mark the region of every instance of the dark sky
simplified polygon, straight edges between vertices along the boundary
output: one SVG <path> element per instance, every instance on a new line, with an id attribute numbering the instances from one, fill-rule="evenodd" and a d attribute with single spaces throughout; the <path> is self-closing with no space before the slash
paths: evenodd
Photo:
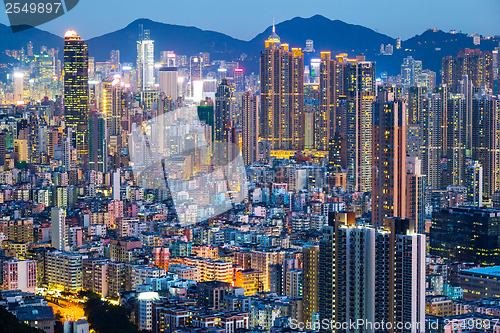
<path id="1" fill-rule="evenodd" d="M 405 39 L 421 33 L 429 27 L 435 27 L 444 31 L 455 30 L 470 33 L 476 32 L 486 36 L 500 35 L 500 0 L 315 0 L 130 0 L 80 0 L 79 4 L 71 11 L 63 16 L 38 28 L 63 36 L 66 29 L 73 28 L 85 39 L 120 29 L 138 18 L 147 18 L 160 22 L 198 27 L 203 29 L 221 32 L 233 37 L 248 40 L 272 24 L 273 16 L 277 23 L 297 16 L 308 17 L 318 14 L 334 19 L 339 19 L 349 23 L 362 25 L 393 37 L 400 36 Z M 8 24 L 7 16 L 2 9 L 0 16 L 0 23 Z"/>

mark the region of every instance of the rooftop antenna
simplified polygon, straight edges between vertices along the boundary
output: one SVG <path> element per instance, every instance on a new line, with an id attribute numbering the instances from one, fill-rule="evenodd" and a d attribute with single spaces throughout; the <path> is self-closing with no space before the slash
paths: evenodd
<path id="1" fill-rule="evenodd" d="M 273 23 L 272 32 L 275 33 L 275 20 L 273 16 Z"/>

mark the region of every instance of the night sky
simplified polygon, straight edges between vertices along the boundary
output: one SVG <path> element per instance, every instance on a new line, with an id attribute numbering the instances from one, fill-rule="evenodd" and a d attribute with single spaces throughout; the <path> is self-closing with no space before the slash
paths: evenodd
<path id="1" fill-rule="evenodd" d="M 73 28 L 85 39 L 120 29 L 137 18 L 148 18 L 160 22 L 198 27 L 204 29 L 218 31 L 240 39 L 250 39 L 270 25 L 274 17 L 277 23 L 299 16 L 308 17 L 319 14 L 332 19 L 339 19 L 349 23 L 362 25 L 393 37 L 400 36 L 405 39 L 421 33 L 429 27 L 435 27 L 444 31 L 455 30 L 470 33 L 479 33 L 486 36 L 500 34 L 500 0 L 360 0 L 354 1 L 340 0 L 253 0 L 249 1 L 237 0 L 192 0 L 188 1 L 172 0 L 80 0 L 79 4 L 71 11 L 65 15 L 41 26 L 39 28 L 62 36 L 67 28 Z M 9 24 L 4 10 L 0 15 L 0 23 Z"/>

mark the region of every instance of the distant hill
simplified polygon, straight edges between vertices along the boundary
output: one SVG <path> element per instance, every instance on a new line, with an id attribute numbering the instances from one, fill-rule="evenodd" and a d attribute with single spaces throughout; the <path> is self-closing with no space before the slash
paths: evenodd
<path id="1" fill-rule="evenodd" d="M 362 26 L 350 24 L 337 20 L 331 20 L 319 14 L 308 18 L 297 17 L 277 24 L 276 31 L 283 43 L 287 43 L 292 47 L 304 47 L 307 39 L 313 39 L 316 53 L 307 55 L 306 64 L 311 57 L 319 57 L 320 51 L 332 51 L 333 54 L 346 53 L 350 56 L 365 55 L 367 60 L 377 61 L 377 73 L 386 72 L 390 75 L 398 75 L 403 58 L 410 55 L 418 60 L 422 60 L 424 69 L 431 69 L 439 74 L 442 56 L 454 55 L 463 48 L 479 48 L 483 50 L 491 50 L 499 44 L 500 38 L 482 39 L 479 46 L 473 46 L 472 38 L 462 33 L 455 34 L 429 30 L 402 42 L 402 49 L 396 50 L 396 39 Z M 249 41 L 238 40 L 222 33 L 204 30 L 197 28 L 156 22 L 148 19 L 137 19 L 122 29 L 88 40 L 89 52 L 97 61 L 105 61 L 110 58 L 110 50 L 119 49 L 122 62 L 136 62 L 136 44 L 140 24 L 151 32 L 151 37 L 155 42 L 155 55 L 158 60 L 160 51 L 170 50 L 182 55 L 193 55 L 199 52 L 211 52 L 211 59 L 235 60 L 243 53 L 249 55 L 242 65 L 249 72 L 258 72 L 259 66 L 258 57 L 264 46 L 264 42 L 271 33 L 271 26 Z M 8 26 L 0 25 L 0 50 L 25 48 L 29 41 L 33 42 L 36 52 L 41 45 L 63 49 L 63 38 L 35 28 L 13 34 Z M 394 45 L 394 54 L 390 56 L 379 55 L 381 43 Z M 0 62 L 4 61 L 6 57 L 1 57 Z"/>
<path id="2" fill-rule="evenodd" d="M 202 51 L 210 52 L 213 59 L 228 59 L 237 58 L 245 47 L 247 42 L 233 38 L 227 35 L 217 32 L 202 30 L 198 28 L 167 24 L 152 21 L 148 19 L 138 19 L 131 23 L 126 27 L 117 31 L 93 38 L 88 40 L 89 50 L 90 54 L 95 57 L 97 61 L 104 61 L 109 59 L 110 51 L 114 49 L 120 50 L 120 56 L 123 62 L 136 62 L 137 48 L 136 43 L 139 32 L 139 25 L 142 24 L 144 29 L 150 29 L 151 39 L 155 40 L 155 57 L 159 58 L 160 51 L 172 50 L 181 55 L 193 55 Z"/>
<path id="3" fill-rule="evenodd" d="M 63 38 L 45 31 L 35 28 L 30 29 L 15 33 L 13 33 L 10 27 L 4 24 L 0 24 L 0 41 L 0 49 L 2 53 L 6 50 L 19 49 L 24 48 L 26 51 L 27 43 L 31 41 L 35 50 L 39 49 L 43 45 L 50 47 L 62 49 L 64 41 Z"/>

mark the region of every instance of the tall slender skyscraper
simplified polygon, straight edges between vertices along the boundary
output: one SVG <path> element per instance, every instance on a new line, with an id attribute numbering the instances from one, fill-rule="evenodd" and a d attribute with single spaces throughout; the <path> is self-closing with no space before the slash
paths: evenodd
<path id="1" fill-rule="evenodd" d="M 64 97 L 65 119 L 66 127 L 70 127 L 74 128 L 73 135 L 71 139 L 72 146 L 76 148 L 81 159 L 86 159 L 88 155 L 88 95 L 89 91 L 88 84 L 88 53 L 87 46 L 74 30 L 68 30 L 65 35 L 64 62 Z"/>
<path id="2" fill-rule="evenodd" d="M 420 105 L 421 133 L 421 142 L 420 157 L 422 161 L 422 173 L 427 175 L 427 184 L 430 189 L 442 189 L 441 168 L 441 163 L 443 139 L 442 121 L 443 113 L 443 101 L 440 94 L 433 93 L 422 97 Z"/>
<path id="3" fill-rule="evenodd" d="M 406 217 L 406 211 L 406 101 L 395 99 L 395 86 L 385 86 L 380 88 L 377 96 L 377 100 L 374 104 L 373 121 L 373 174 L 372 178 L 373 182 L 372 193 L 372 223 L 377 226 L 382 225 L 384 217 Z"/>
<path id="4" fill-rule="evenodd" d="M 369 192 L 372 188 L 372 105 L 375 99 L 375 63 L 364 61 L 364 57 L 357 59 L 348 59 L 345 57 L 337 57 L 339 63 L 339 76 L 343 81 L 339 88 L 342 93 L 338 96 L 345 94 L 346 98 L 346 147 L 347 155 L 346 159 L 347 175 L 347 189 L 351 191 Z"/>
<path id="5" fill-rule="evenodd" d="M 464 185 L 465 175 L 465 165 L 467 137 L 466 127 L 467 111 L 467 102 L 465 96 L 461 94 L 450 94 L 447 103 L 447 155 L 447 181 L 445 185 L 452 185 L 459 186 Z"/>
<path id="6" fill-rule="evenodd" d="M 475 95 L 472 102 L 472 156 L 473 160 L 477 160 L 483 169 L 483 175 L 484 193 L 486 197 L 491 198 L 495 192 L 500 190 L 500 137 L 499 133 L 500 129 L 500 104 L 498 98 L 493 96 L 488 95 L 483 92 Z"/>
<path id="7" fill-rule="evenodd" d="M 318 272 L 319 246 L 316 244 L 309 244 L 304 246 L 302 250 L 303 256 L 303 264 L 302 268 L 303 274 L 303 318 L 305 322 L 311 322 L 314 314 L 318 312 L 319 295 L 318 294 L 319 283 L 318 278 Z"/>
<path id="8" fill-rule="evenodd" d="M 258 114 L 258 96 L 249 91 L 243 93 L 242 100 L 243 126 L 242 131 L 242 152 L 245 164 L 248 165 L 256 161 L 258 156 L 259 119 Z"/>
<path id="9" fill-rule="evenodd" d="M 273 25 L 273 32 L 265 42 L 265 50 L 261 52 L 260 64 L 261 82 L 261 139 L 266 145 L 268 149 L 301 150 L 304 146 L 304 125 L 305 121 L 304 108 L 303 71 L 304 73 L 303 54 L 300 48 L 294 48 L 290 51 L 288 44 L 282 44 Z"/>
<path id="10" fill-rule="evenodd" d="M 106 121 L 108 128 L 108 134 L 111 136 L 121 136 L 121 120 L 123 107 L 121 79 L 119 78 L 109 77 L 102 81 L 103 86 L 102 91 L 101 106 L 100 108 L 106 117 Z"/>
<path id="11" fill-rule="evenodd" d="M 66 210 L 62 208 L 53 207 L 51 210 L 51 227 L 52 233 L 51 246 L 59 250 L 64 251 L 67 244 L 67 238 L 66 215 Z"/>
<path id="12" fill-rule="evenodd" d="M 143 29 L 143 25 L 140 25 L 140 32 L 139 39 L 137 42 L 137 89 L 141 91 L 149 90 L 153 86 L 155 82 L 154 73 L 154 41 L 150 39 L 150 31 L 147 29 Z"/>
<path id="13" fill-rule="evenodd" d="M 316 131 L 315 130 L 316 149 L 324 151 L 329 151 L 333 139 L 336 133 L 336 116 L 337 92 L 337 71 L 336 60 L 331 58 L 331 52 L 321 52 L 321 58 L 319 80 L 319 91 L 320 95 L 319 108 L 315 123 Z"/>
<path id="14" fill-rule="evenodd" d="M 107 149 L 107 134 L 108 130 L 106 124 L 106 116 L 103 114 L 98 112 L 98 110 L 94 110 L 90 112 L 89 123 L 89 169 L 102 172 L 107 172 L 107 156 L 108 158 Z"/>
<path id="15" fill-rule="evenodd" d="M 234 149 L 235 135 L 234 123 L 231 119 L 231 110 L 233 106 L 234 91 L 234 87 L 227 78 L 223 78 L 221 82 L 217 87 L 215 108 L 214 139 L 214 150 L 215 164 L 219 166 L 226 166 L 232 159 L 232 153 Z"/>

